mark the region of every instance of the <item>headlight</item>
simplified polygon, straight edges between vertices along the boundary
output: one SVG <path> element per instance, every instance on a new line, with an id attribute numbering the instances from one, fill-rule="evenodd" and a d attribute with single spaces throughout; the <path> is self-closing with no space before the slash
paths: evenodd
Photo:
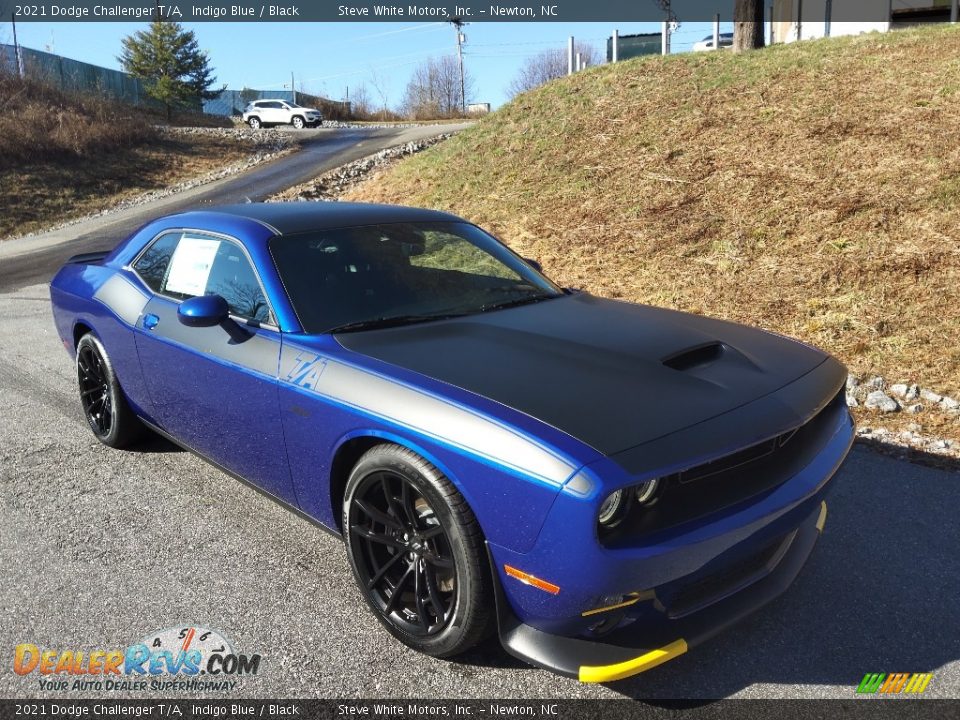
<path id="1" fill-rule="evenodd" d="M 635 501 L 639 504 L 645 504 L 651 502 L 655 495 L 659 485 L 659 478 L 655 478 L 639 484 L 635 488 Z"/>
<path id="2" fill-rule="evenodd" d="M 601 525 L 611 526 L 620 520 L 621 510 L 624 506 L 625 494 L 623 490 L 617 490 L 608 496 L 601 505 L 598 518 Z"/>

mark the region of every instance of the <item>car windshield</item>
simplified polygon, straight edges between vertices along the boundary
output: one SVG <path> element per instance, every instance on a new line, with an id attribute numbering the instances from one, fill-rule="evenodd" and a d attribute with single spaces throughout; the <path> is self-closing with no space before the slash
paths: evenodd
<path id="1" fill-rule="evenodd" d="M 326 230 L 274 237 L 269 245 L 281 279 L 306 333 L 350 332 L 486 312 L 546 300 L 562 295 L 563 291 L 526 264 L 494 238 L 467 222 L 395 223 Z"/>
<path id="2" fill-rule="evenodd" d="M 291 101 L 285 101 L 287 105 L 291 107 L 292 108 L 300 108 L 304 107 L 296 103 Z"/>

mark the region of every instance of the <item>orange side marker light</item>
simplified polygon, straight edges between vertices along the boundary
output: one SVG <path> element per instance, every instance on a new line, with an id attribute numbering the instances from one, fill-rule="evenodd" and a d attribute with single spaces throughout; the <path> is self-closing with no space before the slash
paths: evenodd
<path id="1" fill-rule="evenodd" d="M 560 592 L 560 587 L 556 585 L 536 577 L 511 566 L 505 564 L 503 567 L 507 575 L 517 579 L 524 583 L 532 586 L 544 591 L 555 595 Z"/>

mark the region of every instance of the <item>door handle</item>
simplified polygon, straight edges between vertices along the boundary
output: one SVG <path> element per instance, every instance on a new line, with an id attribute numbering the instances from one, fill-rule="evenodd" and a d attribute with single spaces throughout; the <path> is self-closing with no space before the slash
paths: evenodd
<path id="1" fill-rule="evenodd" d="M 154 314 L 146 314 L 143 320 L 143 324 L 144 328 L 148 330 L 152 330 L 158 325 L 159 321 L 159 317 Z"/>

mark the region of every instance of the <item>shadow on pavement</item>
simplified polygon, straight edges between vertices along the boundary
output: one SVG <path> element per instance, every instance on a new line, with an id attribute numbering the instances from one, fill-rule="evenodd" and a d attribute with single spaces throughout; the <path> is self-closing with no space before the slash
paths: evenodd
<path id="1" fill-rule="evenodd" d="M 823 536 L 798 580 L 781 598 L 712 641 L 661 667 L 608 687 L 632 698 L 724 698 L 754 684 L 847 686 L 852 693 L 866 672 L 930 672 L 960 657 L 960 574 L 957 570 L 960 541 L 960 476 L 951 471 L 912 465 L 857 446 L 842 469 L 828 498 L 829 514 Z"/>

